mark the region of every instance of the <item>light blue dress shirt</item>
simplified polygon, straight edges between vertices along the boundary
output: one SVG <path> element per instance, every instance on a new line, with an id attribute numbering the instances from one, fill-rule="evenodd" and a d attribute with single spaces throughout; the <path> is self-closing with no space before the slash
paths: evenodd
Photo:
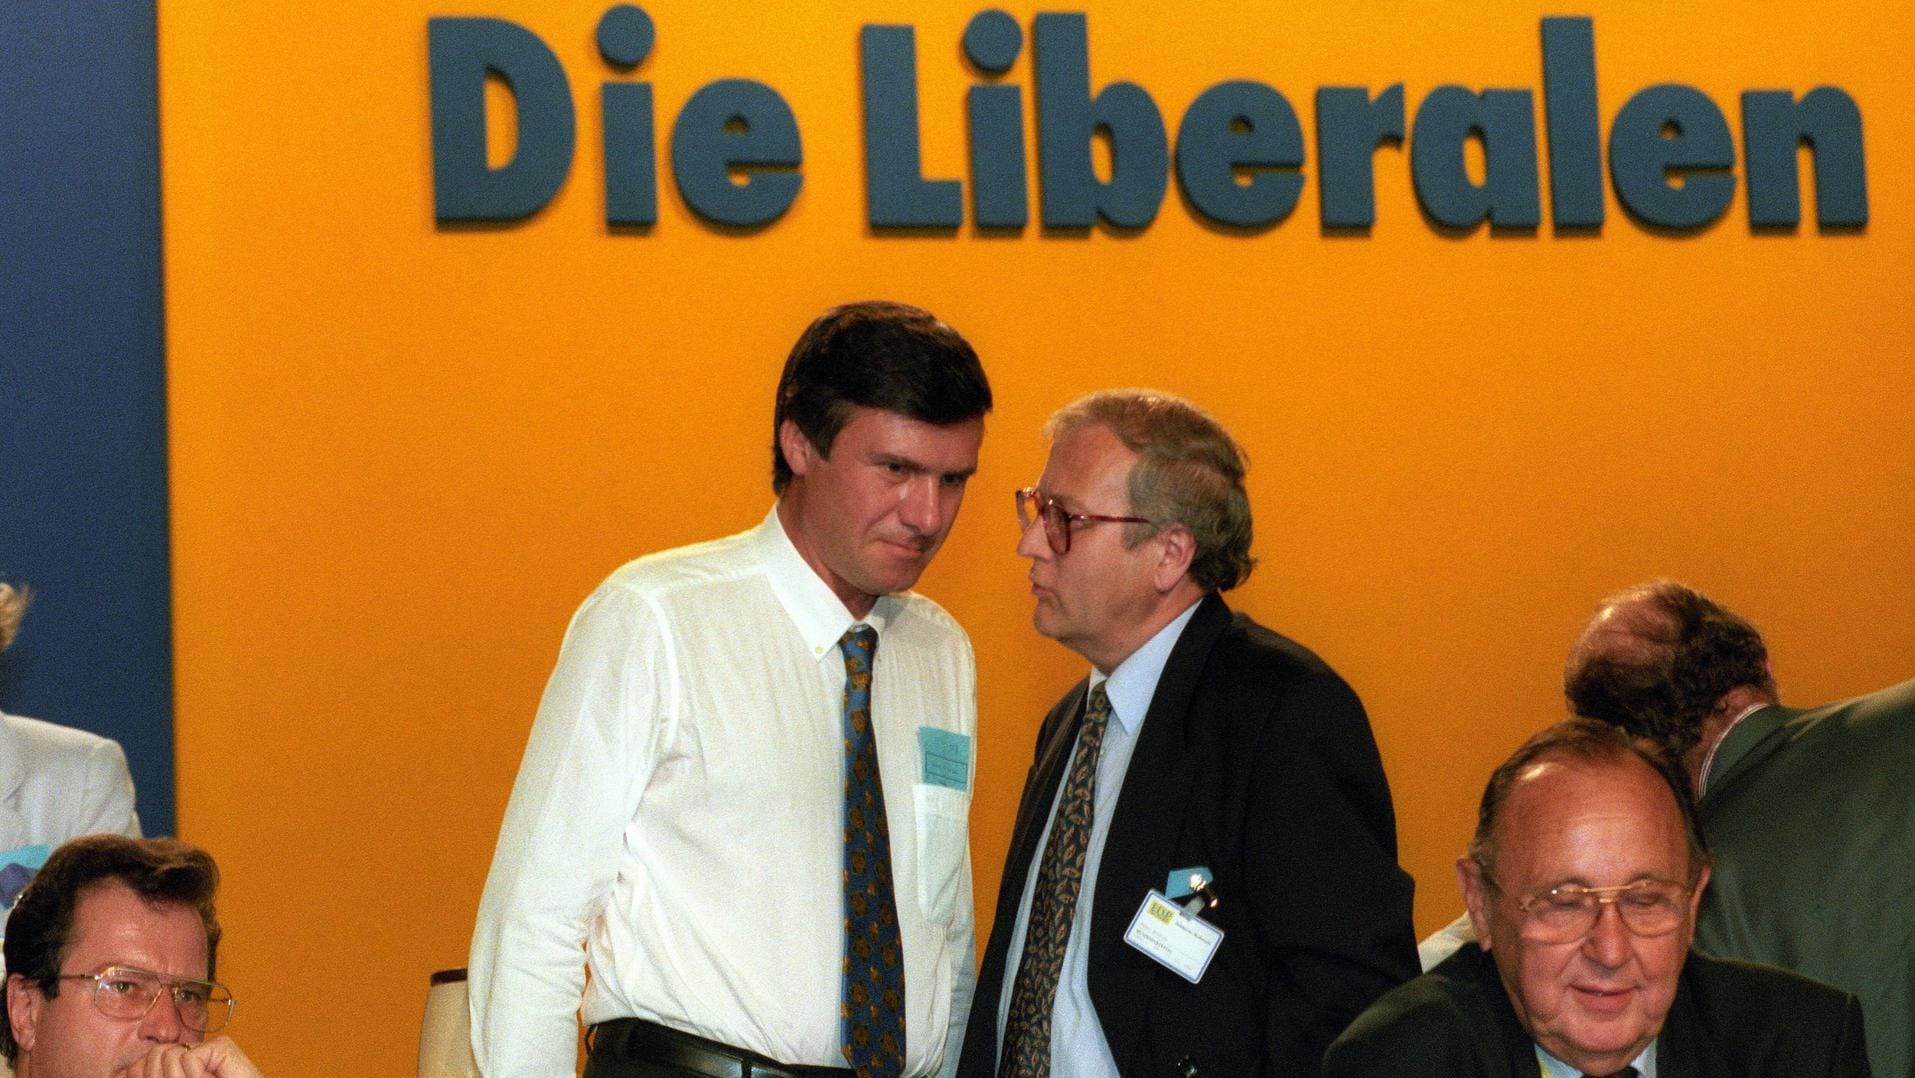
<path id="1" fill-rule="evenodd" d="M 1535 1050 L 1540 1064 L 1543 1078 L 1583 1078 L 1584 1072 L 1558 1059 L 1538 1045 Z M 1656 1059 L 1656 1041 L 1652 1040 L 1630 1065 L 1636 1069 L 1642 1078 L 1657 1078 Z"/>
<path id="2" fill-rule="evenodd" d="M 1194 603 L 1108 674 L 1093 670 L 1086 692 L 1103 683 L 1112 712 L 1101 747 L 1095 781 L 1093 816 L 1084 865 L 1084 881 L 1080 889 L 1052 1015 L 1051 1078 L 1114 1078 L 1119 1073 L 1091 1001 L 1088 983 L 1088 939 L 1097 876 L 1107 835 L 1136 741 L 1170 653 L 1197 608 Z M 1040 837 L 1026 877 L 1012 936 L 998 1010 L 999 1057 L 1018 967 L 1022 959 L 1035 884 L 1064 784 L 1061 780 L 1043 833 Z M 1146 895 L 1134 896 L 1140 906 Z"/>

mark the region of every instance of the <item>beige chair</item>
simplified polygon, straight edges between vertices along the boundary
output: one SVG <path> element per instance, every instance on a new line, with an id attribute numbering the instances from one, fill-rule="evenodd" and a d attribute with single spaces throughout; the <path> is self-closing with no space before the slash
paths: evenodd
<path id="1" fill-rule="evenodd" d="M 429 1078 L 476 1078 L 477 1072 L 470 1045 L 470 1026 L 468 1006 L 467 969 L 459 968 L 431 973 L 420 1035 L 417 1074 Z"/>

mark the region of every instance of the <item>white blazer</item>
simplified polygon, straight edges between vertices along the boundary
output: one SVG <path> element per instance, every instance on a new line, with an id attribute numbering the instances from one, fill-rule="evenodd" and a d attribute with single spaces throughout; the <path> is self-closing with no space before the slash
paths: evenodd
<path id="1" fill-rule="evenodd" d="M 139 837 L 141 833 L 135 809 L 134 790 L 122 749 L 115 741 L 69 727 L 0 713 L 0 853 L 42 843 L 55 847 L 79 835 L 107 832 Z"/>

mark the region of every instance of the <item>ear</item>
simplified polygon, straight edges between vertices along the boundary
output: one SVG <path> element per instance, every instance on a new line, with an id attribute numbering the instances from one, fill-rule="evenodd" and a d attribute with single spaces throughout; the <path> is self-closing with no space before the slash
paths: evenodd
<path id="1" fill-rule="evenodd" d="M 1151 539 L 1161 545 L 1161 554 L 1152 571 L 1152 583 L 1160 593 L 1168 593 L 1187 577 L 1196 553 L 1196 541 L 1188 528 L 1180 524 L 1172 524 L 1164 527 Z"/>
<path id="2" fill-rule="evenodd" d="M 786 419 L 780 425 L 778 433 L 779 446 L 787 464 L 794 476 L 802 476 L 807 473 L 813 460 L 822 456 L 798 427 L 794 420 Z"/>
<path id="3" fill-rule="evenodd" d="M 1486 952 L 1492 949 L 1493 944 L 1488 913 L 1490 887 L 1484 878 L 1482 866 L 1473 858 L 1466 856 L 1458 858 L 1456 865 L 1459 883 L 1474 932 L 1481 948 Z"/>
<path id="4" fill-rule="evenodd" d="M 22 975 L 16 973 L 7 976 L 5 986 L 7 997 L 7 1017 L 14 1040 L 21 1051 L 30 1051 L 34 1045 L 36 1024 L 44 997 L 40 990 Z"/>
<path id="5" fill-rule="evenodd" d="M 1691 926 L 1695 924 L 1700 902 L 1709 881 L 1711 873 L 1710 866 L 1705 864 L 1699 873 L 1690 898 L 1689 922 Z"/>

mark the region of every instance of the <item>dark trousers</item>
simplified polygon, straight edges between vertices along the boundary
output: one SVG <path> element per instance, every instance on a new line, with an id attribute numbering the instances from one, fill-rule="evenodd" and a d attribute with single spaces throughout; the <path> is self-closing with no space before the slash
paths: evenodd
<path id="1" fill-rule="evenodd" d="M 626 1018 L 595 1024 L 588 1033 L 588 1058 L 583 1078 L 854 1078 L 850 1069 L 783 1064 L 763 1056 L 640 1019 Z"/>

